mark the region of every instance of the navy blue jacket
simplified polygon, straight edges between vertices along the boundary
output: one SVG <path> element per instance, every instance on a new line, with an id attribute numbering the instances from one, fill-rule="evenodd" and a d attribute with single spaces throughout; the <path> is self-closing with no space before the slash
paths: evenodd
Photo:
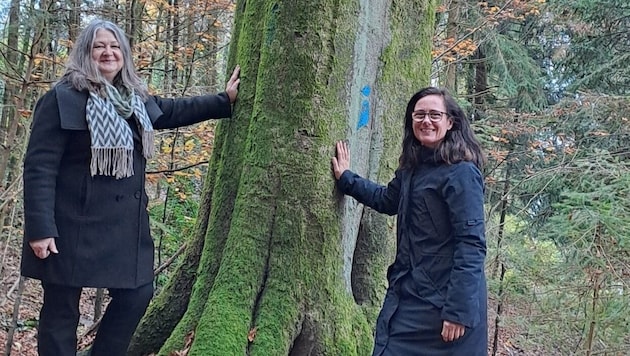
<path id="1" fill-rule="evenodd" d="M 484 268 L 486 249 L 484 219 L 484 185 L 481 173 L 472 162 L 462 162 L 450 165 L 434 160 L 433 154 L 425 153 L 426 157 L 416 169 L 398 170 L 393 180 L 386 186 L 379 185 L 348 171 L 343 173 L 338 183 L 340 190 L 381 213 L 392 215 L 397 214 L 397 248 L 395 261 L 388 270 L 389 289 L 377 325 L 375 355 L 387 354 L 424 355 L 485 355 L 487 344 L 486 328 L 487 298 Z M 439 339 L 443 320 L 459 323 L 466 327 L 466 335 L 456 342 L 446 343 Z M 391 336 L 401 322 L 405 326 L 408 338 Z"/>

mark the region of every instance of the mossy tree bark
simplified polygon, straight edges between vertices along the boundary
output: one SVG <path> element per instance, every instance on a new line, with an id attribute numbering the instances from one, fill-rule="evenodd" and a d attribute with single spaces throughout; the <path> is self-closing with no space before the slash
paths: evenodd
<path id="1" fill-rule="evenodd" d="M 384 183 L 392 178 L 400 148 L 405 104 L 412 93 L 428 83 L 435 8 L 435 0 L 333 0 L 261 0 L 237 2 L 229 63 L 241 65 L 241 86 L 233 119 L 221 121 L 204 193 L 205 210 L 199 215 L 197 240 L 188 251 L 193 262 L 199 256 L 199 264 L 183 263 L 163 293 L 154 301 L 134 339 L 134 345 L 150 344 L 149 340 L 160 340 L 160 356 L 188 348 L 188 355 L 368 355 L 372 347 L 373 324 L 385 290 L 385 267 L 391 262 L 394 222 L 336 194 L 330 166 L 335 140 L 348 139 L 352 153 L 352 170 Z M 158 336 L 148 333 L 158 327 L 162 330 L 172 330 L 168 336 L 164 331 Z M 157 350 L 155 345 L 148 349 L 133 354 Z"/>

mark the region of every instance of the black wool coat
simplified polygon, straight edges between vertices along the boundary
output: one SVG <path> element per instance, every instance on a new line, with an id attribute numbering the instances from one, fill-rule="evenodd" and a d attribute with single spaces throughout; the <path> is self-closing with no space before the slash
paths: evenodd
<path id="1" fill-rule="evenodd" d="M 424 159 L 417 169 L 398 170 L 394 179 L 386 186 L 376 184 L 349 171 L 344 172 L 337 183 L 340 190 L 379 212 L 391 215 L 397 214 L 397 248 L 395 262 L 388 268 L 388 279 L 389 285 L 376 327 L 374 355 L 428 355 L 433 356 L 446 355 L 478 356 L 487 354 L 487 295 L 484 265 L 486 251 L 483 198 L 483 178 L 476 166 L 468 161 L 449 165 L 435 160 L 432 151 L 425 151 Z M 455 342 L 444 342 L 441 338 L 443 319 L 465 325 L 465 335 Z"/>
<path id="2" fill-rule="evenodd" d="M 148 197 L 145 191 L 145 176 L 146 160 L 142 154 L 141 140 L 135 118 L 127 120 L 134 135 L 133 176 L 121 179 L 90 174 L 91 141 L 86 120 L 86 105 L 89 93 L 76 91 L 67 84 L 61 83 L 41 97 L 34 110 L 32 128 L 24 164 L 24 239 L 21 267 L 22 275 L 55 284 L 79 287 L 136 288 L 153 281 L 154 246 L 149 229 L 149 219 L 147 209 Z M 226 93 L 188 98 L 169 99 L 152 96 L 144 104 L 155 129 L 175 128 L 215 118 L 230 117 L 231 105 Z M 59 253 L 40 260 L 34 253 L 27 242 L 54 236 Z"/>

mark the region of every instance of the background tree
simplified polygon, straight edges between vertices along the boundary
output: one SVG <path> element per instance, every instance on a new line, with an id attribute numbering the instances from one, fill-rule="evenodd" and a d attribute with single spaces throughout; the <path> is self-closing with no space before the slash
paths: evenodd
<path id="1" fill-rule="evenodd" d="M 536 52 L 530 42 L 532 34 L 529 26 L 539 18 L 541 1 L 489 1 L 445 0 L 439 9 L 441 14 L 434 49 L 434 78 L 452 91 L 464 95 L 475 109 L 472 113 L 476 117 L 488 108 L 513 108 L 519 111 L 530 111 L 543 108 L 547 104 L 543 86 L 543 72 L 533 56 Z"/>

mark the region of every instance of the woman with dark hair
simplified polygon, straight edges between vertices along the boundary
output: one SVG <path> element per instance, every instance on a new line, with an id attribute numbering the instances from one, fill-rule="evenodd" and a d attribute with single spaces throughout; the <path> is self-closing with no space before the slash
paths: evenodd
<path id="1" fill-rule="evenodd" d="M 70 54 L 65 72 L 59 82 L 39 100 L 34 110 L 31 134 L 24 163 L 24 202 L 25 224 L 21 271 L 24 276 L 41 280 L 44 293 L 38 328 L 38 351 L 40 355 L 63 356 L 76 356 L 80 296 L 83 287 L 107 288 L 111 299 L 99 326 L 91 351 L 92 356 L 125 356 L 132 335 L 147 307 L 153 294 L 153 264 L 154 246 L 150 233 L 147 209 L 148 197 L 145 191 L 146 160 L 154 156 L 154 130 L 179 127 L 215 118 L 230 117 L 238 93 L 239 67 L 235 68 L 223 93 L 186 98 L 168 99 L 149 95 L 134 67 L 130 45 L 123 31 L 116 25 L 108 21 L 94 20 L 81 32 Z"/>
<path id="2" fill-rule="evenodd" d="M 386 187 L 367 180 L 350 171 L 350 154 L 346 143 L 341 141 L 336 144 L 336 156 L 331 159 L 339 190 L 379 212 L 391 215 L 397 214 L 397 246 L 396 257 L 387 274 L 389 284 L 381 311 L 377 320 L 373 355 L 397 356 L 402 355 L 457 355 L 474 356 L 487 354 L 487 293 L 484 266 L 486 251 L 484 219 L 484 184 L 481 172 L 484 159 L 480 146 L 463 111 L 445 90 L 429 86 L 413 95 L 408 103 L 405 117 L 403 147 L 395 177 Z"/>

